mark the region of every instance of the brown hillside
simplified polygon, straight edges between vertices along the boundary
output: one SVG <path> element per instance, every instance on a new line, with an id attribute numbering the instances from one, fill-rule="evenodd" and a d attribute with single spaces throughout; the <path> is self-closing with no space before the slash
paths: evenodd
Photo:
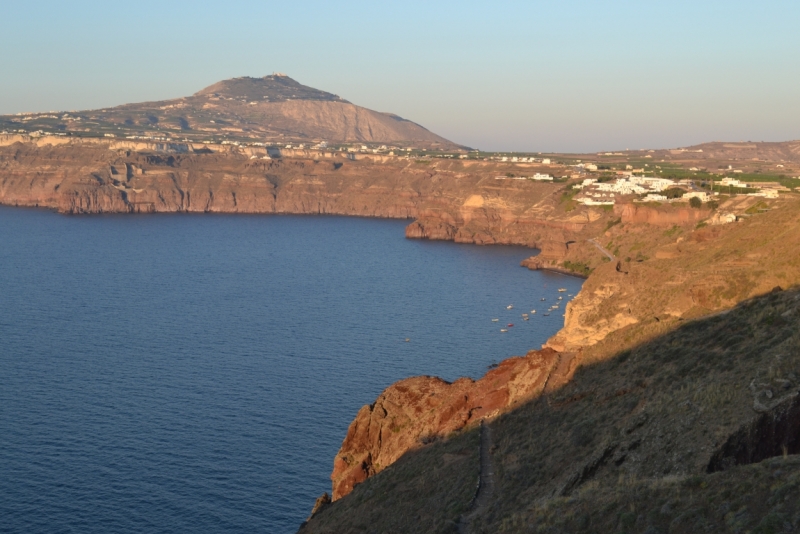
<path id="1" fill-rule="evenodd" d="M 188 97 L 162 101 L 130 104 L 104 109 L 65 113 L 40 113 L 27 116 L 0 116 L 0 130 L 16 132 L 23 126 L 26 132 L 42 131 L 64 133 L 76 136 L 105 136 L 168 141 L 253 142 L 276 144 L 326 142 L 330 144 L 366 143 L 420 148 L 453 150 L 463 148 L 415 123 L 392 114 L 378 112 L 352 104 L 336 95 L 305 86 L 284 75 L 271 75 L 260 78 L 237 78 L 216 83 Z"/>
<path id="2" fill-rule="evenodd" d="M 783 290 L 744 302 L 724 315 L 688 322 L 669 333 L 578 370 L 571 382 L 491 422 L 491 441 L 485 454 L 491 470 L 481 468 L 481 482 L 491 475 L 491 493 L 484 504 L 473 507 L 474 490 L 457 501 L 455 490 L 466 483 L 440 468 L 456 450 L 477 452 L 476 426 L 413 452 L 355 488 L 353 492 L 315 515 L 301 533 L 407 532 L 542 533 L 582 532 L 679 533 L 714 532 L 796 532 L 800 525 L 800 378 L 800 293 Z M 475 470 L 480 462 L 473 456 L 471 467 Z"/>
<path id="3" fill-rule="evenodd" d="M 430 502 L 397 502 L 392 495 L 382 496 L 388 508 L 346 494 L 363 475 L 388 478 L 379 484 L 391 487 L 395 476 L 385 462 L 376 468 L 373 462 L 401 456 L 400 446 L 413 451 L 439 439 L 460 440 L 491 409 L 506 413 L 492 422 L 493 498 L 469 514 L 470 532 L 517 532 L 541 523 L 543 532 L 610 531 L 628 507 L 636 512 L 628 532 L 659 532 L 676 518 L 673 511 L 657 514 L 672 490 L 715 488 L 707 493 L 727 508 L 720 516 L 697 499 L 678 499 L 675 506 L 686 513 L 699 506 L 701 511 L 682 527 L 662 531 L 691 532 L 725 523 L 727 510 L 741 511 L 748 499 L 726 493 L 713 472 L 779 455 L 800 453 L 800 428 L 798 327 L 800 294 L 772 289 L 800 284 L 800 200 L 790 195 L 765 207 L 752 198 L 722 199 L 721 209 L 741 209 L 741 222 L 707 227 L 689 214 L 710 215 L 684 206 L 619 206 L 614 220 L 593 239 L 615 256 L 610 262 L 595 247 L 567 246 L 535 266 L 586 265 L 591 274 L 577 298 L 567 305 L 565 328 L 549 342 L 550 348 L 507 361 L 480 380 L 437 385 L 434 398 L 428 396 L 430 378 L 420 386 L 412 378 L 390 386 L 374 405 L 361 409 L 334 462 L 333 480 L 336 502 L 308 524 L 308 532 L 349 532 L 362 513 L 380 516 L 395 506 L 417 508 L 425 518 Z M 754 500 L 750 515 L 736 520 L 753 527 L 780 510 L 766 486 L 743 486 L 733 473 L 724 475 Z M 587 519 L 562 514 L 574 502 L 579 502 Z M 794 508 L 781 522 L 800 527 L 800 516 Z M 459 518 L 452 516 L 440 532 L 455 531 Z M 541 370 L 535 381 L 525 379 L 533 362 Z M 372 487 L 369 479 L 353 488 L 353 496 Z M 592 500 L 615 507 L 613 513 L 597 507 Z M 423 487 L 428 479 L 421 473 L 415 483 Z M 421 413 L 409 423 L 407 413 Z M 402 403 L 384 402 L 403 396 Z"/>

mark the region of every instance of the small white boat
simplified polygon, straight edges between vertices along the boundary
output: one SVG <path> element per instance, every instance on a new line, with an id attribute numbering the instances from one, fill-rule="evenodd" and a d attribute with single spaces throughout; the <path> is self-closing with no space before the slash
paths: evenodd
<path id="1" fill-rule="evenodd" d="M 499 322 L 499 319 L 498 318 L 494 318 L 493 317 L 492 322 Z"/>
<path id="2" fill-rule="evenodd" d="M 560 296 L 559 295 L 558 300 L 563 300 L 563 298 L 564 297 Z"/>
<path id="3" fill-rule="evenodd" d="M 528 318 L 530 317 L 527 316 L 523 317 L 524 322 L 525 321 L 527 321 L 530 319 Z"/>
<path id="4" fill-rule="evenodd" d="M 536 310 L 534 309 L 529 313 L 534 314 L 536 314 Z"/>
<path id="5" fill-rule="evenodd" d="M 541 298 L 541 301 L 546 301 L 546 298 Z"/>
<path id="6" fill-rule="evenodd" d="M 504 332 L 502 333 L 509 331 L 506 329 L 501 329 L 500 332 Z"/>
<path id="7" fill-rule="evenodd" d="M 513 309 L 513 305 L 509 305 L 508 304 L 507 309 L 511 310 L 509 309 Z"/>
<path id="8" fill-rule="evenodd" d="M 560 288 L 559 287 L 558 292 L 565 292 L 568 290 L 565 288 Z"/>
<path id="9" fill-rule="evenodd" d="M 526 317 L 529 315 L 526 313 L 522 313 L 521 315 L 522 317 Z"/>

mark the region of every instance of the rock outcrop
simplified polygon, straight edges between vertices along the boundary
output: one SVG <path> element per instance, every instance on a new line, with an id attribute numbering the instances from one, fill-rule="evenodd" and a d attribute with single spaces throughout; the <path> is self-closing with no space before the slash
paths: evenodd
<path id="1" fill-rule="evenodd" d="M 634 224 L 639 223 L 644 223 L 661 226 L 682 225 L 696 223 L 708 218 L 711 214 L 711 210 L 705 209 L 684 208 L 660 209 L 644 205 L 628 204 L 619 204 L 614 206 L 614 213 L 621 217 L 622 222 Z"/>
<path id="2" fill-rule="evenodd" d="M 795 230 L 800 224 L 800 202 L 795 201 L 740 224 L 695 229 L 694 211 L 677 208 L 673 210 L 620 206 L 618 215 L 631 214 L 630 222 L 620 222 L 599 233 L 595 241 L 602 240 L 602 247 L 613 251 L 612 261 L 587 240 L 569 239 L 580 234 L 553 229 L 550 239 L 540 240 L 541 253 L 522 262 L 529 268 L 564 270 L 564 265 L 591 265 L 591 273 L 578 296 L 566 305 L 564 327 L 547 342 L 545 350 L 529 353 L 528 358 L 536 358 L 549 387 L 566 382 L 576 366 L 593 364 L 675 328 L 687 320 L 732 307 L 743 300 L 771 291 L 782 279 L 800 280 L 795 251 L 800 249 L 800 235 Z M 538 397 L 543 391 L 543 384 L 535 379 L 516 380 L 516 372 L 529 364 L 527 359 L 512 358 L 499 365 L 508 373 L 491 372 L 476 382 L 464 379 L 451 384 L 427 376 L 404 380 L 388 388 L 372 406 L 363 407 L 352 424 L 333 466 L 334 499 L 351 492 L 354 485 L 386 467 L 408 451 L 454 431 L 487 414 L 485 408 L 502 411 L 513 404 L 513 399 Z M 424 236 L 421 230 L 438 227 L 426 222 L 410 227 L 413 236 Z M 494 397 L 507 388 L 514 388 L 515 395 Z M 454 228 L 461 222 L 454 219 L 444 222 Z M 481 412 L 469 412 L 475 406 L 482 406 Z"/>
<path id="3" fill-rule="evenodd" d="M 422 376 L 405 379 L 388 387 L 372 405 L 364 406 L 351 424 L 341 448 L 336 456 L 332 476 L 334 501 L 351 492 L 354 486 L 387 467 L 408 451 L 440 439 L 486 418 L 491 418 L 520 402 L 539 394 L 547 388 L 562 383 L 574 370 L 573 354 L 559 354 L 550 349 L 529 352 L 525 357 L 516 357 L 505 360 L 476 382 L 466 377 L 449 383 L 435 377 Z"/>

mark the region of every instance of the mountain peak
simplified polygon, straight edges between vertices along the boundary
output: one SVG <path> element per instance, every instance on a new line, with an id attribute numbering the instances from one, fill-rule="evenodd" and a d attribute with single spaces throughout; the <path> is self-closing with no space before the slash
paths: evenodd
<path id="1" fill-rule="evenodd" d="M 234 78 L 218 82 L 196 93 L 195 96 L 219 97 L 230 99 L 244 99 L 250 101 L 262 101 L 277 102 L 291 100 L 331 101 L 346 102 L 337 95 L 303 85 L 283 73 L 275 73 L 260 78 L 248 77 Z"/>

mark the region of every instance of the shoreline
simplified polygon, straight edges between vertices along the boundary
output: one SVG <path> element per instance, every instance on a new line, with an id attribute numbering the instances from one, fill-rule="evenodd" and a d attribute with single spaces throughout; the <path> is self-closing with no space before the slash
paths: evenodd
<path id="1" fill-rule="evenodd" d="M 141 212 L 132 211 L 122 212 L 95 212 L 87 213 L 63 212 L 55 208 L 44 206 L 34 206 L 4 203 L 0 201 L 0 208 L 43 210 L 67 217 L 126 216 L 188 215 L 192 216 L 215 215 L 240 216 L 297 216 L 320 217 L 336 217 L 399 221 L 411 221 L 411 225 L 417 220 L 409 217 L 399 217 L 326 213 L 274 212 L 249 212 L 199 211 Z M 533 270 L 541 270 L 585 280 L 590 277 L 587 275 L 582 275 L 562 268 L 541 266 L 535 267 L 524 265 L 525 262 L 538 256 L 541 252 L 540 248 L 527 244 L 497 243 L 478 243 L 460 242 L 453 239 L 436 239 L 409 237 L 406 234 L 405 239 L 421 241 L 432 241 L 447 242 L 459 245 L 494 246 L 501 246 L 522 247 L 537 252 L 521 262 L 520 266 Z"/>

